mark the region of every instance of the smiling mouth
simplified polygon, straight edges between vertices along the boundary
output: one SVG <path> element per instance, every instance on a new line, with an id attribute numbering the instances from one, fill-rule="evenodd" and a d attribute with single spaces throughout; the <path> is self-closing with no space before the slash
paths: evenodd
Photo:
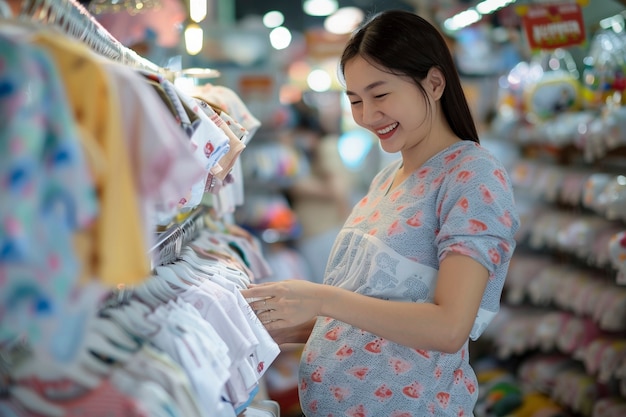
<path id="1" fill-rule="evenodd" d="M 382 129 L 376 130 L 376 133 L 380 136 L 387 136 L 397 128 L 399 124 L 400 123 L 396 122 Z"/>

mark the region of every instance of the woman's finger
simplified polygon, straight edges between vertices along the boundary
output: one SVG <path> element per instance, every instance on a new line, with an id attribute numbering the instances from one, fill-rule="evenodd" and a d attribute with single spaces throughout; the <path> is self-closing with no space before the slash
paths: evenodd
<path id="1" fill-rule="evenodd" d="M 269 298 L 266 298 L 258 299 L 250 303 L 251 308 L 256 311 L 264 311 L 273 309 L 273 307 L 271 304 L 271 298 L 267 297 Z"/>
<path id="2" fill-rule="evenodd" d="M 259 313 L 257 316 L 261 322 L 265 325 L 280 320 L 280 319 L 279 315 L 277 311 L 272 309 L 268 309 L 270 310 L 265 310 Z"/>
<path id="3" fill-rule="evenodd" d="M 273 283 L 263 283 L 261 284 L 251 284 L 245 289 L 239 290 L 244 294 L 248 293 L 253 294 L 261 294 L 267 291 L 269 291 Z"/>

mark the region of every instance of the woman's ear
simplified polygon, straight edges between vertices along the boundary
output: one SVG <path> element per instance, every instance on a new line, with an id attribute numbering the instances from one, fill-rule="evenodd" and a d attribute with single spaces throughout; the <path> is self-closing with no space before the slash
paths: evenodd
<path id="1" fill-rule="evenodd" d="M 429 71 L 423 83 L 424 87 L 434 100 L 439 100 L 442 96 L 445 89 L 446 84 L 446 80 L 444 75 L 440 69 L 436 67 L 432 67 Z"/>

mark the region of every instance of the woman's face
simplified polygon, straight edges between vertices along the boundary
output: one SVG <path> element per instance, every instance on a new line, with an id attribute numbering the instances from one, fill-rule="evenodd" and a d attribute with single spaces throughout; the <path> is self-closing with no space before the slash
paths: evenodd
<path id="1" fill-rule="evenodd" d="M 371 64 L 361 57 L 357 56 L 344 65 L 344 76 L 347 89 L 346 93 L 351 104 L 353 118 L 358 125 L 371 131 L 378 137 L 384 151 L 392 153 L 407 150 L 414 147 L 423 141 L 430 129 L 430 109 L 434 106 L 434 102 L 427 103 L 427 98 L 419 87 L 408 77 L 395 75 L 381 70 Z"/>

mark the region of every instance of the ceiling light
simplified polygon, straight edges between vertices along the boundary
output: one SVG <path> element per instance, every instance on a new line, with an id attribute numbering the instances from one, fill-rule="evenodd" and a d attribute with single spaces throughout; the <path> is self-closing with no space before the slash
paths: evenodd
<path id="1" fill-rule="evenodd" d="M 476 9 L 480 14 L 485 15 L 490 14 L 514 2 L 516 0 L 485 0 L 476 5 Z"/>
<path id="2" fill-rule="evenodd" d="M 326 16 L 330 15 L 335 12 L 338 8 L 338 4 L 336 0 L 305 0 L 303 3 L 303 9 L 306 14 L 313 16 Z"/>
<path id="3" fill-rule="evenodd" d="M 315 70 L 311 71 L 307 78 L 307 83 L 310 89 L 317 92 L 322 92 L 327 91 L 330 89 L 332 82 L 330 75 L 325 71 L 320 69 Z"/>
<path id="4" fill-rule="evenodd" d="M 443 25 L 444 29 L 450 32 L 455 32 L 471 25 L 481 20 L 483 16 L 491 14 L 499 10 L 516 2 L 518 0 L 485 0 L 477 4 L 475 8 L 471 7 L 445 20 Z"/>
<path id="5" fill-rule="evenodd" d="M 279 11 L 268 11 L 264 16 L 262 20 L 264 25 L 268 28 L 274 28 L 280 26 L 284 23 L 284 14 Z"/>
<path id="6" fill-rule="evenodd" d="M 287 48 L 290 45 L 292 38 L 291 32 L 287 28 L 283 26 L 278 26 L 280 27 L 275 28 L 271 31 L 269 36 L 270 38 L 270 42 L 273 48 L 279 50 Z"/>
<path id="7" fill-rule="evenodd" d="M 201 27 L 194 23 L 190 23 L 186 28 L 184 34 L 186 48 L 188 55 L 196 55 L 202 50 L 203 46 L 203 31 Z"/>
<path id="8" fill-rule="evenodd" d="M 197 23 L 205 19 L 207 15 L 207 0 L 189 0 L 189 15 L 191 20 Z"/>
<path id="9" fill-rule="evenodd" d="M 336 34 L 344 34 L 351 33 L 363 21 L 364 15 L 363 11 L 359 8 L 355 7 L 344 7 L 339 9 L 324 20 L 324 27 L 328 32 Z"/>
<path id="10" fill-rule="evenodd" d="M 481 20 L 482 15 L 472 8 L 470 8 L 450 18 L 445 20 L 444 27 L 448 30 L 452 31 L 456 31 L 466 27 Z"/>

